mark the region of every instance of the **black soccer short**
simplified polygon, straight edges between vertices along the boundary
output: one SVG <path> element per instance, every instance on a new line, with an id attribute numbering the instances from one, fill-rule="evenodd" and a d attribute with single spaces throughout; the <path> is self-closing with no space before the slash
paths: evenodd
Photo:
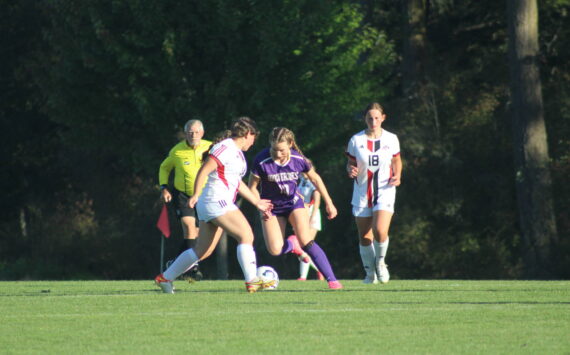
<path id="1" fill-rule="evenodd" d="M 188 217 L 194 217 L 196 220 L 196 224 L 198 224 L 198 216 L 197 212 L 195 208 L 190 208 L 188 205 L 188 201 L 190 197 L 186 194 L 182 192 L 175 189 L 173 195 L 173 199 L 174 205 L 176 212 L 177 218 Z"/>

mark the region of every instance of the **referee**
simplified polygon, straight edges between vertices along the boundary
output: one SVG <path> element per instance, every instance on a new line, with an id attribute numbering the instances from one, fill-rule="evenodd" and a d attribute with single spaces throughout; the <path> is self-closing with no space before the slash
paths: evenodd
<path id="1" fill-rule="evenodd" d="M 161 200 L 165 203 L 173 202 L 176 209 L 176 214 L 180 220 L 183 232 L 183 242 L 178 253 L 179 254 L 184 251 L 195 246 L 198 235 L 197 218 L 195 209 L 188 206 L 188 198 L 194 194 L 194 184 L 197 173 L 201 166 L 203 153 L 209 150 L 211 142 L 203 139 L 204 131 L 203 123 L 199 120 L 194 119 L 188 121 L 184 126 L 184 131 L 185 139 L 174 146 L 170 151 L 167 157 L 161 164 L 159 170 L 159 181 L 161 192 Z M 191 278 L 197 281 L 202 280 L 202 274 L 196 265 L 189 273 Z M 173 188 L 168 187 L 169 176 L 174 168 L 174 184 Z"/>

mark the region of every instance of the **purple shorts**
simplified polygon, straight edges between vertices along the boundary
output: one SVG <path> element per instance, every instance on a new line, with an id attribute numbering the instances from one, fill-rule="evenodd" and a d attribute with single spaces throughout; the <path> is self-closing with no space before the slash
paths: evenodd
<path id="1" fill-rule="evenodd" d="M 273 216 L 284 217 L 288 217 L 292 211 L 296 209 L 305 207 L 303 198 L 295 194 L 293 199 L 285 202 L 281 202 L 277 204 L 274 201 L 274 206 L 271 212 Z"/>

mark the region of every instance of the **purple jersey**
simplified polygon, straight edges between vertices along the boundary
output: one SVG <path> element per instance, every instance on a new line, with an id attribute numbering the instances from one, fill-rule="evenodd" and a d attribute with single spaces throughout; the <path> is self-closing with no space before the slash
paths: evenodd
<path id="1" fill-rule="evenodd" d="M 297 185 L 298 180 L 301 173 L 310 171 L 312 165 L 297 150 L 291 149 L 290 159 L 286 163 L 282 165 L 274 161 L 270 154 L 270 148 L 266 148 L 256 156 L 251 172 L 254 175 L 260 178 L 261 182 L 261 198 L 271 200 L 275 208 L 282 207 L 291 206 L 295 204 L 299 198 L 303 199 L 298 192 Z"/>

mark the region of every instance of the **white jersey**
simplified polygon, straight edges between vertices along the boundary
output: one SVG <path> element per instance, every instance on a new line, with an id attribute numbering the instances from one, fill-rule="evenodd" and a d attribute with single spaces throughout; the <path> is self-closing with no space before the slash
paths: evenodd
<path id="1" fill-rule="evenodd" d="M 347 147 L 346 153 L 349 159 L 356 162 L 358 170 L 358 174 L 354 181 L 352 205 L 360 207 L 374 207 L 378 202 L 378 198 L 381 189 L 386 188 L 392 175 L 392 158 L 398 156 L 400 153 L 399 141 L 396 135 L 383 129 L 380 139 L 369 139 L 364 130 L 354 135 L 351 139 Z"/>
<path id="2" fill-rule="evenodd" d="M 210 203 L 229 204 L 234 202 L 238 191 L 238 188 L 247 169 L 247 164 L 242 151 L 236 145 L 233 139 L 229 138 L 218 143 L 211 148 L 208 156 L 217 162 L 217 169 L 210 173 L 206 184 L 199 199 L 206 204 Z"/>

